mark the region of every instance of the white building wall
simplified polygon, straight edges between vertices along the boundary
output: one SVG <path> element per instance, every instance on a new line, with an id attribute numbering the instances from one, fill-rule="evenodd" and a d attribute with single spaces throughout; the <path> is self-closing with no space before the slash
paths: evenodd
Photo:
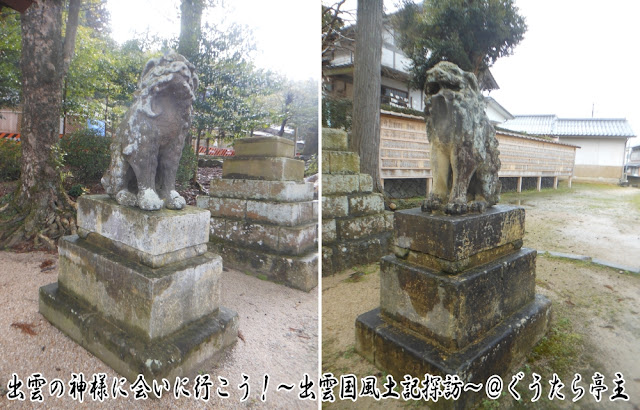
<path id="1" fill-rule="evenodd" d="M 382 49 L 381 64 L 386 67 L 395 68 L 394 55 L 395 53 L 391 50 L 389 48 L 383 47 Z"/>
<path id="2" fill-rule="evenodd" d="M 624 161 L 626 139 L 607 139 L 585 138 L 566 138 L 560 137 L 560 142 L 563 142 L 580 146 L 581 148 L 576 151 L 576 165 L 616 166 L 622 166 Z"/>

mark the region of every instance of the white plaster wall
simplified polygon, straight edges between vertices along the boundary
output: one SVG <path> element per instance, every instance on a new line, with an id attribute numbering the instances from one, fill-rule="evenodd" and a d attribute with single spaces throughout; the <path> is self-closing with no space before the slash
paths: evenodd
<path id="1" fill-rule="evenodd" d="M 382 51 L 381 64 L 386 67 L 395 68 L 394 61 L 394 55 L 395 53 L 391 50 L 383 46 Z"/>
<path id="2" fill-rule="evenodd" d="M 560 137 L 560 142 L 564 142 L 582 147 L 576 150 L 576 155 L 575 164 L 578 165 L 617 166 L 622 166 L 624 161 L 626 139 L 608 139 L 586 138 L 572 138 Z"/>
<path id="3" fill-rule="evenodd" d="M 486 112 L 487 116 L 492 123 L 502 123 L 506 120 L 505 119 L 501 114 L 490 105 L 487 105 Z"/>
<path id="4" fill-rule="evenodd" d="M 413 89 L 410 90 L 410 95 L 412 107 L 411 108 L 422 111 L 423 109 L 424 111 L 424 99 L 421 92 L 417 90 Z"/>

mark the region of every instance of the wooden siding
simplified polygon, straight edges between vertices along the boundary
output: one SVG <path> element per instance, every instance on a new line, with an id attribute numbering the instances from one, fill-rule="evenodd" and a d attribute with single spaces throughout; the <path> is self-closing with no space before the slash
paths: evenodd
<path id="1" fill-rule="evenodd" d="M 499 177 L 531 177 L 535 176 L 550 177 L 571 177 L 574 171 L 576 147 L 537 139 L 507 135 L 498 132 L 497 137 L 499 144 L 500 158 L 502 166 L 499 173 Z"/>
<path id="2" fill-rule="evenodd" d="M 427 138 L 426 126 L 423 120 L 413 116 L 382 111 L 381 117 L 380 167 L 382 179 L 431 178 L 430 159 L 430 145 Z M 507 133 L 498 132 L 497 137 L 499 144 L 501 167 L 499 177 L 557 177 L 568 178 L 572 177 L 574 172 L 576 147 L 570 145 Z"/>
<path id="3" fill-rule="evenodd" d="M 381 175 L 382 179 L 416 178 L 424 178 L 431 177 L 430 162 L 430 145 L 427 138 L 425 124 L 423 120 L 413 116 L 386 114 L 385 110 L 381 115 L 380 121 L 381 125 L 380 158 Z"/>

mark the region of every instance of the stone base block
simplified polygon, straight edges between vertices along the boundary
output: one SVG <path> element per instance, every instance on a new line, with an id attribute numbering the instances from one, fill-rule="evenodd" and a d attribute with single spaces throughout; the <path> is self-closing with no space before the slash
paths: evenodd
<path id="1" fill-rule="evenodd" d="M 222 179 L 248 179 L 278 181 L 302 181 L 304 177 L 304 161 L 290 158 L 278 157 L 240 157 L 236 156 L 225 160 L 223 167 Z"/>
<path id="2" fill-rule="evenodd" d="M 310 183 L 293 181 L 271 181 L 239 179 L 217 179 L 211 180 L 210 189 L 211 194 L 219 198 L 231 198 L 244 199 L 263 200 L 281 202 L 292 202 L 309 201 L 313 200 L 314 194 L 314 184 Z M 203 208 L 208 208 L 205 204 L 209 196 L 198 196 L 198 207 Z"/>
<path id="3" fill-rule="evenodd" d="M 339 151 L 348 151 L 348 136 L 346 132 L 342 130 L 329 128 L 322 128 L 322 150 Z"/>
<path id="4" fill-rule="evenodd" d="M 199 198 L 197 205 L 209 210 L 213 218 L 229 218 L 243 220 L 249 222 L 253 222 L 287 226 L 294 226 L 316 222 L 318 218 L 318 208 L 317 201 L 283 202 L 277 202 L 261 200 L 226 198 L 222 198 L 214 196 Z M 213 191 L 212 195 L 217 194 Z"/>
<path id="5" fill-rule="evenodd" d="M 425 213 L 418 208 L 395 212 L 395 224 L 396 238 L 395 243 L 397 247 L 430 255 L 442 259 L 455 262 L 468 259 L 483 251 L 489 250 L 522 240 L 524 233 L 524 227 L 525 213 L 523 208 L 507 205 L 497 205 L 489 208 L 483 214 L 469 214 L 461 216 L 450 216 Z"/>
<path id="6" fill-rule="evenodd" d="M 279 137 L 253 137 L 249 138 L 236 139 L 234 142 L 235 156 L 261 157 L 294 157 L 294 142 L 285 138 Z"/>
<path id="7" fill-rule="evenodd" d="M 336 219 L 336 230 L 339 240 L 356 240 L 360 238 L 392 231 L 393 227 L 394 216 L 393 212 L 385 211 L 380 213 L 369 215 L 352 217 L 340 219 Z"/>
<path id="8" fill-rule="evenodd" d="M 457 275 L 450 275 L 424 268 L 399 260 L 393 255 L 382 257 L 381 264 L 380 307 L 383 314 L 388 316 L 396 322 L 434 341 L 446 349 L 462 349 L 484 335 L 498 323 L 510 316 L 534 298 L 535 290 L 535 270 L 536 250 L 523 248 L 518 251 L 490 263 Z"/>
<path id="9" fill-rule="evenodd" d="M 188 324 L 164 338 L 153 341 L 148 341 L 118 327 L 86 303 L 68 295 L 60 290 L 56 282 L 40 288 L 39 311 L 49 322 L 131 382 L 140 374 L 144 375 L 146 380 L 166 378 L 174 381 L 176 376 L 191 377 L 201 372 L 208 372 L 220 358 L 225 350 L 236 342 L 238 329 L 238 314 L 223 307 L 215 312 Z"/>
<path id="10" fill-rule="evenodd" d="M 59 243 L 60 270 L 59 277 L 60 286 L 66 293 L 78 296 L 111 320 L 120 323 L 122 327 L 139 334 L 141 338 L 153 339 L 166 336 L 180 328 L 185 324 L 215 312 L 219 308 L 220 298 L 220 278 L 222 271 L 222 260 L 220 256 L 209 253 L 157 269 L 153 269 L 127 260 L 114 253 L 105 250 L 74 235 L 62 238 Z"/>
<path id="11" fill-rule="evenodd" d="M 373 181 L 371 176 L 367 174 L 343 175 L 334 175 L 323 173 L 321 178 L 322 184 L 322 191 L 323 195 L 334 195 L 358 193 L 371 193 L 373 189 Z"/>
<path id="12" fill-rule="evenodd" d="M 322 167 L 323 173 L 332 174 L 358 174 L 360 171 L 360 159 L 358 154 L 352 152 L 342 151 L 335 151 L 323 150 L 322 155 Z"/>
<path id="13" fill-rule="evenodd" d="M 206 244 L 208 240 L 209 211 L 190 206 L 180 210 L 169 210 L 164 208 L 156 211 L 146 211 L 136 208 L 119 205 L 107 195 L 93 195 L 89 196 L 81 196 L 78 201 L 78 231 L 82 237 L 91 237 L 91 240 L 118 253 L 122 252 L 135 260 L 152 267 L 160 267 L 187 258 L 203 254 L 206 250 Z"/>
<path id="14" fill-rule="evenodd" d="M 222 255 L 225 266 L 247 273 L 266 278 L 277 283 L 282 283 L 290 287 L 308 292 L 318 285 L 318 254 L 315 252 L 299 256 L 289 256 L 273 254 L 267 252 L 235 246 L 228 243 L 218 243 L 210 242 L 210 250 Z"/>
<path id="15" fill-rule="evenodd" d="M 382 256 L 388 254 L 391 235 L 390 230 L 377 235 L 350 241 L 339 242 L 328 245 L 324 244 L 324 235 L 323 237 L 322 258 L 323 258 L 322 269 L 322 276 L 328 276 L 357 265 L 368 264 L 379 261 Z"/>
<path id="16" fill-rule="evenodd" d="M 309 252 L 317 247 L 317 223 L 314 222 L 296 226 L 282 226 L 243 220 L 211 217 L 211 223 L 210 240 L 216 242 L 231 242 L 243 247 L 286 255 L 299 255 Z"/>
<path id="17" fill-rule="evenodd" d="M 483 390 L 477 393 L 468 392 L 455 402 L 448 402 L 441 398 L 438 404 L 450 408 L 470 408 L 475 402 L 487 397 L 484 393 L 484 384 L 490 376 L 496 374 L 501 376 L 506 384 L 510 380 L 511 374 L 529 352 L 547 332 L 549 326 L 551 313 L 551 302 L 543 295 L 536 295 L 535 299 L 510 317 L 495 327 L 480 340 L 459 351 L 447 351 L 409 330 L 385 320 L 378 309 L 370 311 L 359 316 L 356 321 L 356 351 L 370 361 L 378 368 L 392 374 L 396 381 L 401 381 L 406 374 L 423 380 L 425 374 L 445 376 L 456 374 L 466 383 L 483 383 Z"/>

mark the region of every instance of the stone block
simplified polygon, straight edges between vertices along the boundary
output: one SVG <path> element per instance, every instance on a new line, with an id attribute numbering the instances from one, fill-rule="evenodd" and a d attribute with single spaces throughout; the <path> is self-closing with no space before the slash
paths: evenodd
<path id="1" fill-rule="evenodd" d="M 329 195 L 350 194 L 358 192 L 360 188 L 360 179 L 359 175 L 334 175 L 323 173 L 321 181 L 322 183 L 322 196 Z"/>
<path id="2" fill-rule="evenodd" d="M 384 200 L 382 194 L 375 194 L 364 194 L 354 195 L 349 197 L 349 215 L 356 216 L 380 213 L 384 212 Z"/>
<path id="3" fill-rule="evenodd" d="M 349 215 L 349 201 L 347 195 L 322 195 L 322 212 L 323 218 L 336 218 L 345 217 Z"/>
<path id="4" fill-rule="evenodd" d="M 235 157 L 283 157 L 294 158 L 294 142 L 288 139 L 280 137 L 253 137 L 249 138 L 236 139 L 234 143 Z"/>
<path id="5" fill-rule="evenodd" d="M 227 198 L 209 197 L 205 207 L 210 211 L 212 217 L 216 217 L 238 219 L 245 219 L 247 212 L 247 200 L 243 199 Z M 204 205 L 204 201 L 200 201 L 197 206 Z"/>
<path id="6" fill-rule="evenodd" d="M 334 129 L 326 128 L 322 128 L 322 150 L 341 151 L 348 151 L 348 138 L 347 133 L 343 130 Z"/>
<path id="7" fill-rule="evenodd" d="M 385 232 L 390 232 L 389 220 L 386 213 L 381 213 L 379 214 L 369 215 L 340 220 L 336 220 L 337 231 L 339 240 L 352 240 L 369 236 Z M 392 219 L 392 213 L 390 213 Z"/>
<path id="8" fill-rule="evenodd" d="M 290 227 L 281 226 L 279 232 L 279 241 L 277 251 L 289 255 L 300 255 L 317 247 L 317 223 L 312 223 L 312 224 Z"/>
<path id="9" fill-rule="evenodd" d="M 322 223 L 322 241 L 323 245 L 328 244 L 335 242 L 337 238 L 336 231 L 336 219 L 327 219 L 323 218 Z"/>
<path id="10" fill-rule="evenodd" d="M 322 272 L 323 277 L 332 274 L 354 266 L 372 263 L 379 261 L 382 256 L 389 254 L 388 245 L 390 240 L 391 232 L 387 231 L 376 235 L 349 241 L 343 241 L 335 243 L 328 243 L 323 240 L 322 255 L 323 259 Z"/>
<path id="11" fill-rule="evenodd" d="M 220 288 L 219 281 L 222 270 L 222 261 L 219 256 L 208 253 L 166 266 L 155 269 L 124 259 L 120 255 L 108 251 L 74 235 L 62 238 L 59 243 L 59 286 L 67 293 L 82 299 L 108 319 L 116 322 L 126 329 L 148 339 L 153 339 L 169 335 L 188 323 L 215 312 L 219 308 L 220 298 Z"/>
<path id="12" fill-rule="evenodd" d="M 333 266 L 333 248 L 326 246 L 322 246 L 322 276 L 327 276 L 331 274 L 335 273 L 339 271 L 339 269 Z M 324 245 L 324 240 L 323 243 Z"/>
<path id="13" fill-rule="evenodd" d="M 210 237 L 213 238 L 224 239 L 226 235 L 226 229 L 227 219 L 222 218 L 210 217 Z"/>
<path id="14" fill-rule="evenodd" d="M 290 158 L 278 157 L 236 157 L 238 156 L 224 160 L 222 178 L 225 179 L 247 179 L 277 181 L 298 181 L 302 182 L 304 177 L 304 161 Z"/>
<path id="15" fill-rule="evenodd" d="M 306 252 L 317 245 L 317 223 L 313 223 L 296 226 L 281 226 L 262 223 L 230 220 L 224 220 L 224 226 L 220 218 L 212 218 L 212 225 L 219 229 L 212 229 L 211 234 L 213 242 L 223 241 L 233 243 L 240 246 L 267 252 L 280 253 L 288 255 L 299 255 Z"/>
<path id="16" fill-rule="evenodd" d="M 427 254 L 450 261 L 463 260 L 483 251 L 522 240 L 524 233 L 524 223 L 525 213 L 523 208 L 506 205 L 495 205 L 482 214 L 470 214 L 458 216 L 434 215 L 423 212 L 418 208 L 395 212 L 396 247 L 403 248 Z"/>
<path id="17" fill-rule="evenodd" d="M 278 181 L 222 179 L 212 179 L 210 185 L 210 195 L 213 197 L 263 200 L 281 202 L 290 202 L 309 201 L 313 200 L 314 194 L 314 187 L 312 183 L 308 183 L 295 181 Z M 199 196 L 197 201 L 202 201 L 202 204 L 208 203 L 204 197 Z M 197 202 L 199 207 L 201 202 Z M 202 206 L 204 209 L 208 206 Z"/>
<path id="18" fill-rule="evenodd" d="M 107 195 L 91 195 L 78 198 L 78 231 L 84 238 L 92 234 L 93 240 L 103 243 L 112 242 L 110 246 L 119 249 L 129 255 L 135 255 L 136 259 L 149 266 L 156 267 L 175 262 L 187 256 L 194 256 L 204 253 L 202 245 L 208 242 L 208 227 L 210 215 L 209 211 L 187 205 L 183 210 L 173 210 L 163 209 L 155 211 L 146 211 L 136 208 L 119 205 Z M 107 239 L 101 241 L 100 237 Z"/>
<path id="19" fill-rule="evenodd" d="M 501 321 L 511 315 L 534 298 L 535 288 L 535 266 L 536 250 L 522 249 L 517 252 L 475 269 L 468 270 L 457 275 L 449 275 L 413 265 L 399 260 L 393 255 L 383 257 L 381 263 L 381 280 L 380 307 L 383 314 L 388 316 L 394 321 L 428 338 L 446 349 L 460 350 L 481 337 Z"/>
<path id="20" fill-rule="evenodd" d="M 39 297 L 39 312 L 50 322 L 73 340 L 133 383 L 139 374 L 144 374 L 146 381 L 166 379 L 173 380 L 177 377 L 192 377 L 209 368 L 212 360 L 218 360 L 223 357 L 225 350 L 237 342 L 238 328 L 238 315 L 233 311 L 223 307 L 212 313 L 188 324 L 179 330 L 163 338 L 148 340 L 140 337 L 138 333 L 130 333 L 106 318 L 83 300 L 68 295 L 59 288 L 57 282 L 40 288 Z"/>
<path id="21" fill-rule="evenodd" d="M 259 222 L 263 222 L 285 226 L 296 226 L 313 222 L 317 222 L 317 212 L 314 214 L 314 201 L 296 202 L 277 202 L 246 200 L 246 218 L 248 222 L 254 221 Z M 222 199 L 223 202 L 228 199 Z"/>
<path id="22" fill-rule="evenodd" d="M 359 174 L 359 191 L 363 193 L 371 193 L 373 190 L 373 181 L 371 175 L 367 174 Z"/>
<path id="23" fill-rule="evenodd" d="M 517 240 L 517 241 L 479 252 L 468 258 L 460 259 L 453 261 L 443 259 L 427 254 L 413 251 L 395 246 L 393 250 L 397 257 L 411 263 L 425 267 L 436 271 L 440 271 L 452 274 L 456 274 L 475 267 L 483 265 L 499 258 L 515 252 L 522 247 L 523 240 Z"/>
<path id="24" fill-rule="evenodd" d="M 495 327 L 480 340 L 459 351 L 446 350 L 386 320 L 378 308 L 358 316 L 356 323 L 356 351 L 380 369 L 393 375 L 396 380 L 402 380 L 406 374 L 423 380 L 425 374 L 444 376 L 457 374 L 464 383 L 485 383 L 492 375 L 500 375 L 504 381 L 510 380 L 513 369 L 521 364 L 527 354 L 542 338 L 548 330 L 551 319 L 551 302 L 543 295 L 536 295 L 534 299 Z M 464 409 L 473 408 L 475 403 L 486 397 L 484 391 L 476 393 L 470 392 L 464 394 L 455 402 L 446 401 L 442 398 L 438 405 L 442 404 L 446 408 Z"/>
<path id="25" fill-rule="evenodd" d="M 358 155 L 352 152 L 336 151 L 323 151 L 322 158 L 323 173 L 334 174 L 358 174 L 360 171 L 360 160 Z"/>
<path id="26" fill-rule="evenodd" d="M 318 285 L 318 255 L 316 251 L 305 255 L 295 256 L 281 255 L 237 246 L 231 243 L 211 243 L 210 249 L 221 255 L 225 266 L 250 274 L 308 292 Z"/>

